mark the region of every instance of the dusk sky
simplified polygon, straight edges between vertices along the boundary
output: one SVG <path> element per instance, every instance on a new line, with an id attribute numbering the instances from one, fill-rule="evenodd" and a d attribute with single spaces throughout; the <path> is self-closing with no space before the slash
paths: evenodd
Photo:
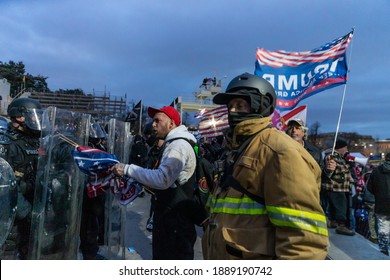
<path id="1" fill-rule="evenodd" d="M 0 61 L 7 63 L 11 60 L 24 63 L 28 74 L 48 77 L 47 82 L 51 90 L 80 88 L 86 93 L 104 94 L 104 90 L 112 96 L 126 96 L 129 102 L 143 100 L 143 105 L 158 107 L 169 104 L 178 96 L 193 98 L 193 93 L 205 77 L 215 77 L 222 80 L 223 90 L 232 78 L 244 72 L 254 73 L 257 47 L 272 50 L 301 51 L 311 50 L 346 34 L 355 28 L 354 36 L 347 52 L 349 75 L 339 132 L 354 132 L 380 139 L 390 138 L 389 110 L 390 102 L 390 0 L 364 1 L 312 1 L 262 1 L 258 0 L 192 1 L 166 0 L 162 1 L 142 0 L 115 0 L 111 1 L 91 0 L 66 0 L 62 1 L 42 0 L 1 0 L 0 5 Z M 319 121 L 319 133 L 334 132 L 337 127 L 344 85 L 319 93 L 300 102 L 299 105 L 308 105 L 307 126 Z"/>

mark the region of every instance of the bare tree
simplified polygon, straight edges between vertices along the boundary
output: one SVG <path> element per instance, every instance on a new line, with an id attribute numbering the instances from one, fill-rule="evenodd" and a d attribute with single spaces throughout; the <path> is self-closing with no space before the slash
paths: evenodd
<path id="1" fill-rule="evenodd" d="M 320 124 L 317 120 L 316 122 L 311 125 L 308 132 L 308 140 L 315 145 L 318 146 L 318 139 L 319 129 L 321 125 Z"/>

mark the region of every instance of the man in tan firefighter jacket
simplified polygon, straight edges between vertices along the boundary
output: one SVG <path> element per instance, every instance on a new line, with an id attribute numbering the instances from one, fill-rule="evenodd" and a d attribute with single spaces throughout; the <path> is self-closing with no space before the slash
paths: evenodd
<path id="1" fill-rule="evenodd" d="M 229 84 L 225 93 L 217 94 L 212 101 L 217 104 L 227 104 L 229 111 L 228 118 L 232 131 L 231 150 L 219 175 L 219 180 L 208 202 L 210 214 L 209 221 L 203 236 L 202 244 L 204 259 L 326 259 L 328 247 L 328 234 L 325 216 L 319 200 L 321 169 L 306 149 L 283 132 L 271 126 L 271 116 L 275 107 L 276 97 L 274 89 L 268 81 L 255 75 L 245 73 L 234 78 Z"/>

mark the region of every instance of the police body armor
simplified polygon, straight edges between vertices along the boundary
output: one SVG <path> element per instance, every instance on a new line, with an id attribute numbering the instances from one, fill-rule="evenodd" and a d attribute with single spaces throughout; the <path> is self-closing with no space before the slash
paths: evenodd
<path id="1" fill-rule="evenodd" d="M 32 138 L 26 135 L 19 133 L 10 133 L 6 135 L 11 139 L 15 145 L 7 147 L 11 152 L 11 149 L 16 149 L 15 153 L 8 153 L 10 154 L 14 154 L 13 158 L 8 158 L 14 170 L 19 191 L 19 193 L 24 196 L 21 198 L 19 194 L 19 199 L 27 200 L 28 203 L 32 205 L 33 203 L 36 179 L 37 167 L 39 140 L 38 138 Z M 26 205 L 20 205 L 18 200 L 19 207 L 17 214 L 17 218 L 23 218 L 27 216 L 27 212 Z M 19 208 L 23 207 L 23 209 Z"/>
<path id="2" fill-rule="evenodd" d="M 38 171 L 36 183 L 38 186 L 35 190 L 32 218 L 31 238 L 29 254 L 30 259 L 78 259 L 78 238 L 80 230 L 80 223 L 82 204 L 83 190 L 85 183 L 85 177 L 81 175 L 80 170 L 74 162 L 71 152 L 77 145 L 87 145 L 87 128 L 89 124 L 90 115 L 70 112 L 53 107 L 49 107 L 43 115 L 42 124 L 41 152 L 38 158 Z"/>

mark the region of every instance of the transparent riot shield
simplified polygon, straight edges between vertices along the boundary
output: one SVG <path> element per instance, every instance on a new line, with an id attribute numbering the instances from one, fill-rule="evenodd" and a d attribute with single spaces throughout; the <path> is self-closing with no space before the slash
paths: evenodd
<path id="1" fill-rule="evenodd" d="M 126 206 L 119 204 L 112 192 L 109 192 L 106 197 L 106 205 L 105 209 L 106 213 L 105 218 L 106 219 L 105 224 L 105 256 L 109 259 L 125 259 L 125 247 L 126 215 Z M 119 161 L 123 163 L 128 163 L 131 141 L 130 128 L 130 123 L 121 121 L 114 119 L 109 120 L 108 133 L 108 152 L 116 155 Z"/>
<path id="2" fill-rule="evenodd" d="M 32 221 L 29 256 L 32 259 L 78 259 L 78 252 L 81 214 L 82 208 L 83 190 L 85 183 L 85 177 L 81 173 L 72 156 L 73 149 L 78 145 L 86 145 L 90 119 L 90 115 L 63 110 L 50 106 L 43 114 L 42 123 L 42 134 L 40 146 L 40 154 L 38 158 L 37 177 L 32 216 Z"/>
<path id="3" fill-rule="evenodd" d="M 11 166 L 2 158 L 0 158 L 0 221 L 0 248 L 1 248 L 9 234 L 11 229 L 12 228 L 16 213 L 17 199 L 17 190 L 15 178 L 15 175 Z"/>

